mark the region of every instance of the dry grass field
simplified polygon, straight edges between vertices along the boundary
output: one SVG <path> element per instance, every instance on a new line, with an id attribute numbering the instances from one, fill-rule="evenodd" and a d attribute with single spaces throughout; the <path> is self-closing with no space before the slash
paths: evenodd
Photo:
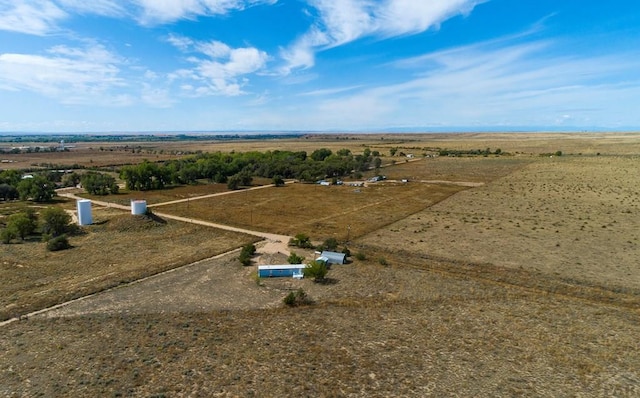
<path id="1" fill-rule="evenodd" d="M 362 243 L 383 247 L 400 245 L 408 250 L 439 257 L 510 268 L 523 268 L 573 280 L 634 289 L 640 293 L 640 274 L 638 266 L 640 255 L 640 176 L 637 171 L 640 167 L 640 157 L 615 156 L 569 157 L 542 158 L 509 175 L 477 188 L 463 192 L 385 228 L 374 232 L 362 239 Z"/>
<path id="2" fill-rule="evenodd" d="M 46 319 L 35 318 L 6 326 L 2 331 L 0 367 L 0 395 L 11 397 L 29 395 L 90 397 L 95 396 L 297 396 L 332 397 L 443 396 L 603 396 L 632 397 L 640 394 L 640 381 L 637 333 L 640 328 L 637 313 L 611 305 L 537 293 L 480 280 L 392 265 L 385 268 L 372 260 L 336 267 L 331 271 L 338 283 L 324 287 L 305 281 L 299 282 L 318 303 L 312 307 L 296 308 L 185 311 L 178 295 L 173 306 L 151 311 L 98 312 L 89 315 Z M 258 308 L 276 289 L 268 285 L 246 284 L 246 294 Z M 214 296 L 218 289 L 225 289 L 226 281 L 214 278 L 203 295 Z M 223 262 L 215 268 L 236 282 L 226 269 L 230 266 L 240 274 L 246 269 Z"/>
<path id="3" fill-rule="evenodd" d="M 180 216 L 292 236 L 298 233 L 306 233 L 318 240 L 334 237 L 339 240 L 346 240 L 350 226 L 350 237 L 354 238 L 415 213 L 465 188 L 453 185 L 382 183 L 366 187 L 338 186 L 324 186 L 313 184 L 292 184 L 282 187 L 251 191 L 158 207 L 158 211 Z"/>
<path id="4" fill-rule="evenodd" d="M 104 293 L 46 313 L 0 327 L 0 396 L 195 396 L 299 396 L 328 397 L 451 396 L 594 396 L 635 397 L 640 395 L 640 270 L 638 266 L 640 227 L 640 134 L 535 134 L 321 135 L 289 140 L 197 143 L 204 150 L 239 150 L 349 148 L 356 153 L 367 147 L 387 155 L 391 147 L 419 156 L 434 149 L 501 149 L 509 155 L 481 157 L 437 157 L 408 162 L 401 156 L 384 157 L 397 163 L 381 170 L 391 180 L 363 187 L 293 184 L 156 207 L 157 211 L 269 232 L 292 234 L 305 232 L 318 242 L 326 238 L 351 239 L 351 251 L 367 257 L 329 270 L 330 284 L 315 284 L 310 280 L 271 279 L 255 283 L 253 267 L 241 267 L 234 253 Z M 3 305 L 42 306 L 33 297 L 49 288 L 56 301 L 103 288 L 112 259 L 119 258 L 124 281 L 234 248 L 252 238 L 174 222 L 151 226 L 129 224 L 106 208 L 108 222 L 93 226 L 87 235 L 71 238 L 75 249 L 57 254 L 25 251 L 30 244 L 2 245 Z M 204 185 L 151 193 L 142 198 L 154 203 L 217 192 L 218 187 Z M 307 307 L 285 308 L 281 298 L 301 287 L 315 302 Z M 259 260 L 284 262 L 283 254 Z M 129 203 L 125 194 L 105 198 Z M 539 156 L 561 150 L 565 156 Z M 165 144 L 175 151 L 182 143 Z M 310 260 L 313 252 L 301 252 Z"/>
<path id="5" fill-rule="evenodd" d="M 3 245 L 0 254 L 0 270 L 2 277 L 0 288 L 0 320 L 6 319 L 99 291 L 231 250 L 255 239 L 244 235 L 205 227 L 169 221 L 165 223 L 118 213 L 111 209 L 105 210 L 95 209 L 94 216 L 97 224 L 86 227 L 83 235 L 71 237 L 72 249 L 58 252 L 48 252 L 42 242 L 29 242 Z"/>

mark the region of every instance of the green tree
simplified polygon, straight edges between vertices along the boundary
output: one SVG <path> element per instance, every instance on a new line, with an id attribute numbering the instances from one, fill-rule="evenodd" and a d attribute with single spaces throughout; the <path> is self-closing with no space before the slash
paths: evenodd
<path id="1" fill-rule="evenodd" d="M 280 187 L 285 185 L 285 182 L 281 175 L 277 175 L 273 177 L 273 183 L 276 187 Z"/>
<path id="2" fill-rule="evenodd" d="M 391 147 L 389 151 L 391 156 L 395 156 L 396 152 L 397 154 L 398 149 L 397 147 L 393 147 L 392 149 Z"/>
<path id="3" fill-rule="evenodd" d="M 0 173 L 0 183 L 2 183 L 10 185 L 15 187 L 16 186 L 20 183 L 22 175 L 20 171 L 13 169 L 9 170 L 5 170 L 1 172 Z"/>
<path id="4" fill-rule="evenodd" d="M 37 227 L 37 218 L 35 217 L 35 213 L 31 208 L 29 212 L 23 212 L 17 213 L 10 215 L 7 219 L 7 227 L 15 232 L 17 236 L 24 240 L 28 236 L 34 233 Z"/>
<path id="5" fill-rule="evenodd" d="M 42 176 L 35 176 L 32 178 L 27 178 L 20 181 L 16 188 L 19 194 L 20 200 L 31 200 L 35 202 L 46 202 L 51 200 L 55 194 L 55 183 Z"/>
<path id="6" fill-rule="evenodd" d="M 71 221 L 71 216 L 63 209 L 59 207 L 48 207 L 42 211 L 41 216 L 43 224 L 42 229 L 43 234 L 47 237 L 56 237 L 65 234 L 69 229 L 69 225 Z"/>
<path id="7" fill-rule="evenodd" d="M 312 159 L 316 161 L 323 161 L 332 154 L 332 150 L 325 148 L 321 148 L 312 152 L 311 156 L 311 160 Z"/>
<path id="8" fill-rule="evenodd" d="M 324 281 L 327 273 L 328 273 L 328 269 L 323 261 L 311 261 L 303 270 L 303 274 L 305 278 L 313 278 L 314 282 L 318 283 Z"/>
<path id="9" fill-rule="evenodd" d="M 110 193 L 116 194 L 120 190 L 116 182 L 115 178 L 107 174 L 94 172 L 89 172 L 81 176 L 81 182 L 83 186 L 87 193 L 95 195 L 106 195 Z"/>
<path id="10" fill-rule="evenodd" d="M 16 238 L 18 236 L 17 232 L 14 227 L 8 227 L 10 226 L 7 227 L 0 230 L 0 239 L 4 244 L 8 244 L 10 243 L 12 239 Z"/>
<path id="11" fill-rule="evenodd" d="M 289 264 L 302 264 L 303 260 L 304 262 L 304 257 L 299 255 L 292 251 L 287 260 Z"/>
<path id="12" fill-rule="evenodd" d="M 256 251 L 256 248 L 254 244 L 248 244 L 244 246 L 243 247 L 239 256 L 239 261 L 240 261 L 242 265 L 247 266 L 251 265 L 251 258 Z"/>
<path id="13" fill-rule="evenodd" d="M 0 199 L 5 201 L 10 200 L 14 200 L 19 198 L 19 194 L 17 190 L 14 186 L 5 183 L 1 183 L 0 186 Z"/>
<path id="14" fill-rule="evenodd" d="M 291 246 L 296 246 L 302 248 L 311 248 L 312 246 L 309 236 L 303 233 L 300 233 L 295 235 L 289 242 L 290 247 Z"/>

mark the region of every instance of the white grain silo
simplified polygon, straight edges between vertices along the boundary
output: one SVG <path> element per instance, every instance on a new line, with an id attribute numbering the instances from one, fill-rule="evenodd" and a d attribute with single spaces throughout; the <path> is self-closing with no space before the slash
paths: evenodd
<path id="1" fill-rule="evenodd" d="M 77 200 L 77 204 L 78 224 L 82 226 L 84 225 L 88 225 L 92 224 L 92 218 L 91 201 L 87 199 L 80 199 L 82 200 Z"/>
<path id="2" fill-rule="evenodd" d="M 147 205 L 145 200 L 131 200 L 131 214 L 134 215 L 143 215 L 146 213 L 147 209 Z"/>

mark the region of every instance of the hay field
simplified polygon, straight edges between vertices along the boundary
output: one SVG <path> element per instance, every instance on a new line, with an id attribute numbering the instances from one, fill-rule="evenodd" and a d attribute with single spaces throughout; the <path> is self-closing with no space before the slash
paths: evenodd
<path id="1" fill-rule="evenodd" d="M 621 156 L 564 157 L 542 158 L 511 174 L 483 186 L 462 192 L 423 211 L 364 237 L 360 242 L 380 247 L 401 246 L 410 251 L 455 260 L 542 272 L 565 279 L 640 290 L 640 270 L 637 265 L 640 254 L 640 177 L 640 158 Z"/>
<path id="2" fill-rule="evenodd" d="M 338 186 L 324 186 L 298 183 L 280 187 L 275 187 L 254 191 L 243 191 L 228 195 L 158 207 L 156 211 L 185 217 L 292 236 L 298 233 L 305 233 L 319 240 L 334 237 L 339 240 L 347 240 L 350 225 L 350 239 L 408 216 L 429 206 L 465 188 L 453 185 L 382 183 L 366 187 Z"/>
<path id="3" fill-rule="evenodd" d="M 134 280 L 219 254 L 256 240 L 244 235 L 216 229 L 170 221 L 165 223 L 139 218 L 109 210 L 95 209 L 94 214 L 95 225 L 84 227 L 85 234 L 69 238 L 73 249 L 57 252 L 48 252 L 42 242 L 28 242 L 3 245 L 0 254 L 0 270 L 2 277 L 0 288 L 0 319 L 3 320 Z"/>

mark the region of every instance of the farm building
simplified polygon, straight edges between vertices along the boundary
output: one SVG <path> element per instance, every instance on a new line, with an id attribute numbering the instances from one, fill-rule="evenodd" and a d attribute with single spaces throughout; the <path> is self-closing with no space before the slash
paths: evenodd
<path id="1" fill-rule="evenodd" d="M 284 277 L 303 278 L 303 269 L 308 266 L 305 264 L 288 264 L 284 265 L 258 265 L 258 275 L 260 278 L 277 277 Z"/>
<path id="2" fill-rule="evenodd" d="M 332 252 L 328 251 L 324 251 L 319 255 L 321 256 L 316 259 L 316 261 L 323 261 L 326 265 L 337 264 L 344 264 L 346 261 L 346 254 L 344 253 Z"/>

